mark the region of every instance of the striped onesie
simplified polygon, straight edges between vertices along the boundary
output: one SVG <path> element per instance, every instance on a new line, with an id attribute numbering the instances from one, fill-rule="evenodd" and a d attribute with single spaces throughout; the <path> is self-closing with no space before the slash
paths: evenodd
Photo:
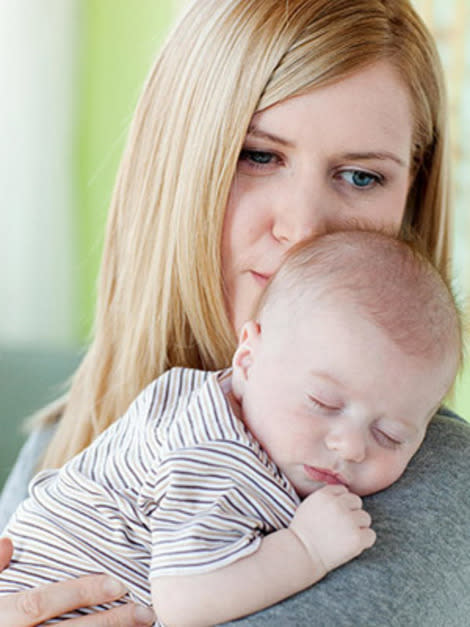
<path id="1" fill-rule="evenodd" d="M 130 406 L 127 412 L 88 447 L 59 470 L 47 470 L 39 473 L 30 485 L 30 497 L 18 508 L 4 532 L 14 541 L 15 552 L 10 567 L 0 575 L 0 595 L 46 583 L 87 574 L 102 572 L 115 576 L 128 587 L 129 595 L 113 603 L 69 613 L 59 618 L 76 617 L 97 609 L 108 608 L 131 599 L 142 604 L 151 605 L 150 580 L 162 575 L 201 574 L 227 565 L 256 551 L 263 535 L 288 526 L 300 501 L 293 487 L 240 420 L 233 413 L 226 397 L 231 385 L 231 369 L 212 373 L 176 367 L 151 383 Z"/>

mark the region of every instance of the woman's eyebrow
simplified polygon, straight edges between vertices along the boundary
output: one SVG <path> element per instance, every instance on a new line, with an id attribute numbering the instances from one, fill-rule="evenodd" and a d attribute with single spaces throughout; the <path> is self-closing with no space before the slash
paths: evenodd
<path id="1" fill-rule="evenodd" d="M 253 123 L 251 123 L 248 129 L 247 134 L 248 135 L 262 139 L 266 139 L 286 147 L 294 147 L 295 145 L 294 143 L 281 137 L 263 130 L 258 127 Z"/>
<path id="2" fill-rule="evenodd" d="M 408 169 L 410 163 L 404 160 L 394 153 L 387 151 L 366 151 L 364 152 L 350 152 L 342 154 L 340 158 L 351 160 L 391 160 L 398 164 L 401 167 Z M 269 140 L 280 145 L 292 148 L 295 147 L 295 143 L 279 136 L 261 129 L 251 122 L 247 132 L 247 136 L 252 136 L 257 138 Z"/>
<path id="3" fill-rule="evenodd" d="M 350 160 L 391 160 L 398 164 L 401 167 L 409 169 L 409 162 L 402 159 L 397 155 L 391 152 L 385 151 L 367 151 L 365 152 L 353 152 L 342 154 L 341 157 Z"/>

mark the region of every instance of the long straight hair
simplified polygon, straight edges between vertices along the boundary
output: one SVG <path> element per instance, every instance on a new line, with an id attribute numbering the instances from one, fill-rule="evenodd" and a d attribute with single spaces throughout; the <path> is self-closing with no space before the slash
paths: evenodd
<path id="1" fill-rule="evenodd" d="M 409 90 L 414 119 L 412 183 L 404 223 L 416 229 L 439 267 L 447 271 L 449 248 L 448 164 L 445 93 L 440 63 L 432 37 L 407 0 L 195 0 L 171 32 L 147 79 L 132 123 L 110 207 L 99 285 L 93 340 L 71 383 L 70 393 L 41 412 L 40 422 L 61 419 L 42 466 L 59 466 L 83 448 L 125 411 L 130 402 L 146 384 L 174 365 L 214 369 L 228 365 L 236 342 L 224 304 L 221 270 L 221 235 L 226 203 L 242 145 L 253 114 L 283 100 L 339 80 L 377 61 L 389 60 Z"/>

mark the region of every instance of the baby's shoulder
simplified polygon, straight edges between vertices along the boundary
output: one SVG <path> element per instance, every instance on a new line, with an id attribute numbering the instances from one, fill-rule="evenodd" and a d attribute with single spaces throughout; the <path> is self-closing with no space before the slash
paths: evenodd
<path id="1" fill-rule="evenodd" d="M 175 369 L 163 392 L 158 403 L 160 413 L 162 417 L 158 425 L 158 430 L 166 439 L 170 440 L 170 446 L 178 449 L 195 446 L 211 442 L 232 441 L 248 444 L 249 440 L 243 423 L 237 419 L 232 410 L 226 391 L 227 371 L 208 372 L 204 371 L 181 369 Z"/>

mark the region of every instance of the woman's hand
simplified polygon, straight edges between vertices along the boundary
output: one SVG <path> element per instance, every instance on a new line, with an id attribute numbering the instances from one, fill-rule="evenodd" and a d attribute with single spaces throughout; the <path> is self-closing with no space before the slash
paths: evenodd
<path id="1" fill-rule="evenodd" d="M 1 623 L 10 627 L 32 627 L 72 610 L 112 601 L 121 597 L 126 591 L 122 584 L 107 575 L 92 575 L 73 580 L 50 584 L 30 590 L 9 595 L 0 598 L 0 609 Z M 73 620 L 74 627 L 146 627 L 152 625 L 155 620 L 153 613 L 149 609 L 129 603 L 116 608 Z M 0 572 L 9 565 L 13 550 L 12 542 L 4 537 L 0 542 Z M 72 620 L 65 620 L 61 624 L 72 624 Z"/>

